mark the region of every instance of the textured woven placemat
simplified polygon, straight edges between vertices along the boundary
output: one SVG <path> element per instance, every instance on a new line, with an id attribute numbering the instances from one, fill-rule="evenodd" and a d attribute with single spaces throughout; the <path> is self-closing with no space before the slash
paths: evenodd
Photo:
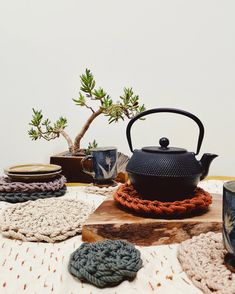
<path id="1" fill-rule="evenodd" d="M 217 233 L 209 232 L 209 233 L 196 236 L 191 239 L 187 240 L 183 242 L 179 245 L 177 255 L 183 269 L 187 274 L 194 284 L 199 288 L 205 293 L 227 294 L 231 294 L 235 293 L 235 274 L 228 270 L 224 262 L 224 257 L 227 252 L 224 248 L 222 238 L 222 233 Z"/>
<path id="2" fill-rule="evenodd" d="M 117 285 L 126 280 L 133 280 L 135 277 L 138 271 L 142 266 L 142 261 L 140 255 L 140 251 L 137 249 L 130 243 L 120 240 L 105 240 L 100 242 L 90 243 L 84 243 L 71 255 L 68 267 L 70 273 L 78 278 L 82 281 L 90 283 L 100 288 L 108 287 Z"/>
<path id="3" fill-rule="evenodd" d="M 0 177 L 0 192 L 6 193 L 6 192 L 10 193 L 19 192 L 28 192 L 26 193 L 39 192 L 54 191 L 58 190 L 62 188 L 66 182 L 66 178 L 63 176 L 58 176 L 57 178 L 48 182 L 36 182 L 28 183 L 12 181 L 9 177 Z"/>
<path id="4" fill-rule="evenodd" d="M 94 185 L 90 185 L 86 186 L 84 191 L 86 192 L 84 193 L 87 193 L 105 196 L 107 197 L 112 196 L 113 192 L 117 189 L 119 184 L 117 186 L 103 187 L 96 186 Z"/>
<path id="5" fill-rule="evenodd" d="M 64 240 L 81 232 L 82 225 L 89 215 L 93 210 L 92 206 L 81 201 L 68 199 L 63 199 L 50 198 L 46 199 L 41 199 L 34 201 L 30 201 L 13 205 L 5 210 L 3 212 L 0 216 L 0 231 L 4 236 L 25 241 L 37 241 L 54 242 Z"/>
<path id="6" fill-rule="evenodd" d="M 65 185 L 63 188 L 55 191 L 36 192 L 29 193 L 23 192 L 24 193 L 18 192 L 11 193 L 5 192 L 0 192 L 0 201 L 5 201 L 10 203 L 14 203 L 25 202 L 31 200 L 43 199 L 45 198 L 58 197 L 63 196 L 66 192 L 67 189 Z"/>
<path id="7" fill-rule="evenodd" d="M 190 216 L 194 213 L 198 213 L 203 211 L 207 209 L 212 202 L 212 196 L 207 192 L 201 188 L 197 187 L 191 196 L 189 194 L 189 198 L 181 201 L 165 202 L 160 201 L 156 200 L 147 200 L 142 198 L 137 192 L 132 185 L 127 183 L 120 186 L 114 194 L 114 199 L 120 204 L 124 207 L 134 212 L 141 214 L 153 216 L 158 217 L 165 217 L 170 218 Z"/>

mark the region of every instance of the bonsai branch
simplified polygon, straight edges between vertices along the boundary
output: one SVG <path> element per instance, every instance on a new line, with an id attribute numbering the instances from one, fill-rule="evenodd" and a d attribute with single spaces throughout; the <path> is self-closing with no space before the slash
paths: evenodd
<path id="1" fill-rule="evenodd" d="M 54 140 L 55 138 L 59 137 L 59 132 L 57 131 L 48 130 L 48 129 L 45 131 L 43 131 L 40 125 L 37 125 L 35 126 L 37 131 L 36 131 L 38 135 L 38 138 L 42 138 L 48 141 Z M 35 139 L 36 141 L 36 138 Z"/>
<path id="2" fill-rule="evenodd" d="M 69 135 L 63 130 L 61 130 L 60 133 L 65 139 L 67 142 L 69 149 L 69 153 L 70 151 L 73 155 L 74 153 L 74 147 L 73 142 Z"/>
<path id="3" fill-rule="evenodd" d="M 102 112 L 102 110 L 100 109 L 98 110 L 91 115 L 85 124 L 80 132 L 76 137 L 74 143 L 74 153 L 75 153 L 79 152 L 80 148 L 80 144 L 81 140 L 90 126 L 91 124 L 97 116 L 99 116 Z"/>
<path id="4" fill-rule="evenodd" d="M 89 109 L 94 113 L 95 113 L 94 109 L 86 104 L 83 105 L 88 109 Z"/>

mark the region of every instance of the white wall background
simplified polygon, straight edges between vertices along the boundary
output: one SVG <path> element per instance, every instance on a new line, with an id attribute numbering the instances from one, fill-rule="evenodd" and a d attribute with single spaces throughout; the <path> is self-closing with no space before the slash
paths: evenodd
<path id="1" fill-rule="evenodd" d="M 31 142 L 27 134 L 33 108 L 42 109 L 45 115 L 53 120 L 62 115 L 67 116 L 69 124 L 68 132 L 73 138 L 90 112 L 74 105 L 72 98 L 78 96 L 79 86 L 79 75 L 83 73 L 86 67 L 90 68 L 96 77 L 97 84 L 103 86 L 115 100 L 121 94 L 123 86 L 132 86 L 147 108 L 158 107 L 175 107 L 187 110 L 197 115 L 204 122 L 206 133 L 201 152 L 210 152 L 219 154 L 218 158 L 213 162 L 210 171 L 210 175 L 235 175 L 235 137 L 234 133 L 235 119 L 235 20 L 234 15 L 235 1 L 200 0 L 196 1 L 186 0 L 175 1 L 101 0 L 97 1 L 63 0 L 20 0 L 0 0 L 0 122 L 1 128 L 0 173 L 5 166 L 18 163 L 48 162 L 51 154 L 63 151 L 68 147 L 62 138 L 52 142 L 39 141 Z M 157 144 L 160 136 L 168 135 L 173 145 L 184 147 L 191 151 L 195 150 L 197 129 L 190 120 L 172 115 L 161 114 L 152 117 L 135 125 L 133 134 L 135 146 L 139 147 L 150 144 Z M 126 122 L 109 126 L 105 117 L 99 117 L 88 132 L 83 142 L 85 147 L 95 137 L 100 145 L 116 145 L 122 152 L 129 153 L 125 135 Z"/>

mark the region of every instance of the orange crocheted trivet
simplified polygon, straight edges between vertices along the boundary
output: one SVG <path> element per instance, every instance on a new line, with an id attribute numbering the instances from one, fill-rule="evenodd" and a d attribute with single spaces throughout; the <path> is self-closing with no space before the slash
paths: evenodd
<path id="1" fill-rule="evenodd" d="M 197 187 L 192 195 L 188 195 L 190 197 L 181 201 L 167 202 L 163 202 L 156 200 L 148 200 L 142 199 L 133 186 L 126 183 L 120 186 L 117 190 L 114 195 L 114 199 L 120 204 L 124 207 L 130 210 L 140 214 L 146 214 L 150 216 L 165 217 L 178 217 L 189 216 L 195 213 L 198 213 L 207 209 L 212 202 L 212 196 L 207 192 L 201 188 Z"/>

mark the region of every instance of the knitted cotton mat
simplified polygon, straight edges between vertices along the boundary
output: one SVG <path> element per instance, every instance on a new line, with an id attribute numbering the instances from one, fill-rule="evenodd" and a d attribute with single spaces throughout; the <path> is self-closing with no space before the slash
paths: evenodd
<path id="1" fill-rule="evenodd" d="M 104 187 L 100 187 L 93 185 L 90 185 L 86 186 L 84 190 L 86 192 L 84 193 L 100 195 L 108 197 L 112 195 L 113 193 L 117 188 L 117 186 Z"/>
<path id="2" fill-rule="evenodd" d="M 124 280 L 133 280 L 135 277 L 138 271 L 142 266 L 142 262 L 139 250 L 137 249 L 131 244 L 127 242 L 119 240 L 106 240 L 94 243 L 83 243 L 70 257 L 68 268 L 71 274 L 75 276 L 82 281 L 90 283 L 100 288 L 108 287 L 118 285 Z"/>
<path id="3" fill-rule="evenodd" d="M 25 192 L 23 193 L 17 192 L 11 193 L 5 192 L 7 193 L 0 193 L 0 201 L 5 201 L 11 203 L 25 202 L 30 200 L 45 199 L 43 198 L 58 197 L 63 196 L 66 192 L 67 189 L 65 185 L 63 188 L 55 191 L 36 192 L 29 193 Z"/>
<path id="4" fill-rule="evenodd" d="M 222 238 L 222 234 L 218 233 L 209 232 L 209 233 L 200 235 L 192 238 L 183 242 L 179 245 L 177 255 L 183 269 L 187 274 L 194 284 L 199 288 L 205 293 L 228 294 L 235 293 L 235 274 L 228 270 L 224 262 L 224 257 L 227 252 L 224 248 Z"/>
<path id="5" fill-rule="evenodd" d="M 34 201 L 30 201 L 13 205 L 5 210 L 3 212 L 0 216 L 0 231 L 4 236 L 25 241 L 36 241 L 55 242 L 64 240 L 81 232 L 82 225 L 89 215 L 93 210 L 93 207 L 81 201 L 68 199 L 63 199 L 50 198 L 46 199 L 41 199 Z"/>
<path id="6" fill-rule="evenodd" d="M 5 193 L 10 193 L 19 192 L 23 193 L 27 192 L 28 193 L 39 192 L 54 191 L 62 189 L 66 182 L 66 178 L 63 176 L 59 176 L 59 177 L 51 181 L 47 182 L 37 182 L 29 183 L 10 181 L 12 180 L 8 177 L 0 177 L 0 192 Z"/>
<path id="7" fill-rule="evenodd" d="M 137 192 L 132 185 L 127 183 L 120 186 L 114 194 L 114 199 L 120 204 L 124 207 L 136 213 L 141 214 L 157 217 L 164 217 L 171 218 L 189 216 L 193 213 L 197 213 L 205 211 L 212 202 L 212 196 L 207 192 L 201 188 L 197 187 L 192 195 L 188 195 L 192 197 L 190 197 L 181 201 L 168 202 L 164 202 L 153 200 L 154 201 L 142 199 L 141 197 Z"/>

